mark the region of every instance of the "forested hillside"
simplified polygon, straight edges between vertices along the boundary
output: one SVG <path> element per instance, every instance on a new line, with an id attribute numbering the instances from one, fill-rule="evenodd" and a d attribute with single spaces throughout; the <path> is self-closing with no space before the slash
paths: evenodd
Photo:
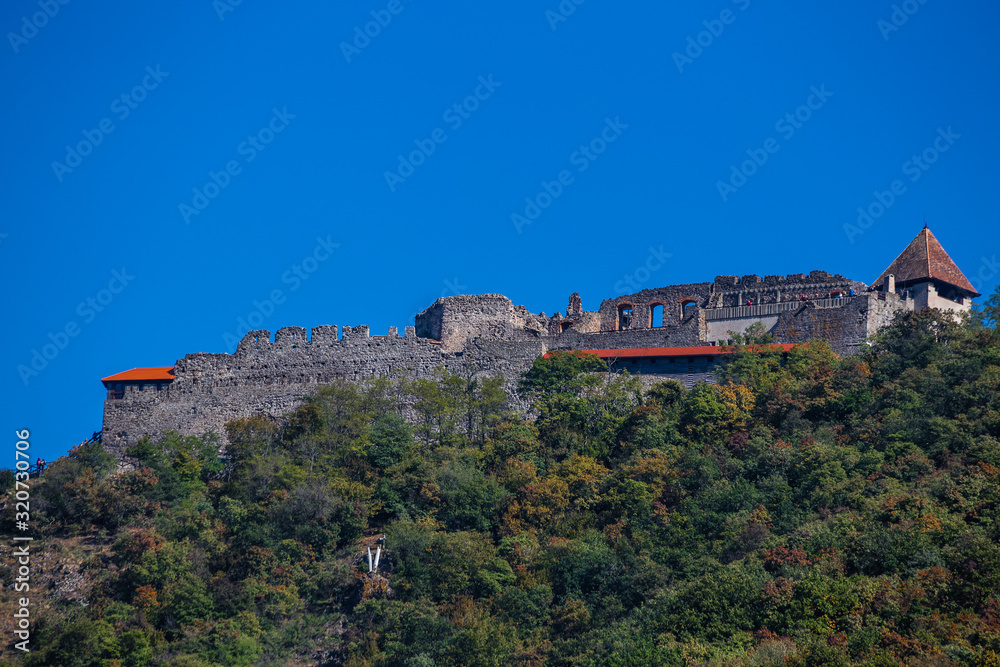
<path id="1" fill-rule="evenodd" d="M 56 462 L 32 490 L 33 516 L 43 537 L 36 549 L 93 537 L 81 563 L 81 600 L 52 601 L 36 619 L 32 654 L 4 653 L 14 665 L 327 665 L 428 667 L 432 665 L 902 665 L 1000 667 L 1000 346 L 995 295 L 982 315 L 960 322 L 933 310 L 901 318 L 858 356 L 839 359 L 822 340 L 799 346 L 783 357 L 754 336 L 733 355 L 718 385 L 644 384 L 627 375 L 607 376 L 597 358 L 564 352 L 536 362 L 519 389 L 535 403 L 531 419 L 510 412 L 501 382 L 440 374 L 436 381 L 381 381 L 365 388 L 345 383 L 323 388 L 280 424 L 257 417 L 228 424 L 228 466 L 218 459 L 215 442 L 174 435 L 130 449 L 135 468 L 123 473 L 97 445 L 82 447 Z M 386 536 L 378 576 L 367 575 L 367 547 Z M 8 617 L 13 594 L 6 590 L 3 613 Z"/>

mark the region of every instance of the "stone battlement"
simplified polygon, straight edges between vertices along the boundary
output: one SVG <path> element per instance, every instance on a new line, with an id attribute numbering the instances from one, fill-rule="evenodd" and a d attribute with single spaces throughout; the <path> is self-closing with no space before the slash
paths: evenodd
<path id="1" fill-rule="evenodd" d="M 340 380 L 364 382 L 380 377 L 426 378 L 439 367 L 453 373 L 502 376 L 517 406 L 516 383 L 537 357 L 551 350 L 609 350 L 707 347 L 723 344 L 758 323 L 780 343 L 792 343 L 824 337 L 839 354 L 853 354 L 864 341 L 889 322 L 896 313 L 928 307 L 969 308 L 968 290 L 930 277 L 921 282 L 912 261 L 898 291 L 890 275 L 879 290 L 870 290 L 866 284 L 824 271 L 786 275 L 715 276 L 715 281 L 662 286 L 603 300 L 596 311 L 586 311 L 579 294 L 570 295 L 565 314 L 532 313 L 501 294 L 464 295 L 439 298 L 415 317 L 414 325 L 372 336 L 368 325 L 346 326 L 282 327 L 272 336 L 268 330 L 251 331 L 244 336 L 233 353 L 195 353 L 177 360 L 169 375 L 157 375 L 154 382 L 122 373 L 125 383 L 106 378 L 103 443 L 117 455 L 145 434 L 157 435 L 166 428 L 197 435 L 212 431 L 224 437 L 224 425 L 232 419 L 261 414 L 277 418 L 294 410 L 318 386 Z M 654 356 L 613 366 L 658 377 L 679 379 L 689 385 L 696 380 L 711 380 L 713 365 L 696 355 L 682 363 L 672 358 L 661 364 Z M 928 247 L 919 237 L 910 248 Z"/>
<path id="2" fill-rule="evenodd" d="M 550 350 L 647 348 L 708 346 L 758 320 L 775 327 L 758 308 L 708 309 L 715 283 L 702 283 L 655 288 L 603 302 L 599 311 L 586 311 L 578 294 L 571 295 L 566 317 L 532 313 L 499 294 L 442 297 L 415 317 L 415 325 L 405 327 L 402 337 L 397 327 L 390 327 L 385 335 L 371 335 L 369 325 L 346 326 L 282 327 L 273 334 L 267 330 L 248 331 L 233 353 L 192 353 L 175 362 L 172 381 L 159 387 L 125 386 L 105 403 L 104 445 L 119 457 L 127 446 L 145 434 L 156 434 L 170 428 L 189 435 L 212 431 L 223 437 L 226 421 L 261 413 L 278 417 L 295 409 L 317 386 L 340 380 L 363 382 L 378 377 L 430 377 L 437 367 L 463 374 L 471 366 L 477 374 L 504 377 L 511 394 L 515 392 L 517 380 L 536 358 Z M 635 317 L 649 303 L 667 304 L 692 304 L 686 309 L 678 306 L 675 319 L 665 316 L 661 327 L 649 327 Z M 794 326 L 786 325 L 789 339 L 799 340 L 813 325 L 792 311 L 780 316 L 799 320 Z M 662 374 L 688 382 L 709 377 L 666 364 Z M 842 332 L 844 351 L 867 335 L 867 330 Z M 623 328 L 620 308 L 631 303 L 633 321 Z M 844 321 L 855 321 L 858 314 L 843 314 Z M 780 304 L 802 310 L 800 303 Z"/>
<path id="3" fill-rule="evenodd" d="M 849 282 L 846 278 L 839 274 L 833 274 L 820 270 L 815 270 L 807 274 L 791 274 L 787 276 L 775 275 L 767 275 L 762 278 L 753 274 L 740 277 L 727 275 L 716 276 L 714 284 L 720 288 L 727 288 L 748 287 L 761 285 L 769 287 L 784 284 L 834 283 Z"/>
<path id="4" fill-rule="evenodd" d="M 303 327 L 285 327 L 278 329 L 272 341 L 270 330 L 257 330 L 248 332 L 237 346 L 236 354 L 247 353 L 254 351 L 269 350 L 276 346 L 280 349 L 288 348 L 297 349 L 302 346 L 317 345 L 330 346 L 340 344 L 348 344 L 359 339 L 381 339 L 392 340 L 402 338 L 416 338 L 416 328 L 412 326 L 405 326 L 403 336 L 398 335 L 398 327 L 389 327 L 386 336 L 370 335 L 370 325 L 346 326 L 341 328 L 336 325 L 323 325 L 312 327 L 307 338 L 307 330 Z"/>

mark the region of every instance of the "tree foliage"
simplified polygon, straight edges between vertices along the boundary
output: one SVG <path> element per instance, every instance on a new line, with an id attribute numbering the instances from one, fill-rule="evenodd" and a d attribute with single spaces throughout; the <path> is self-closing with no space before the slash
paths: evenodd
<path id="1" fill-rule="evenodd" d="M 841 359 L 822 340 L 775 352 L 757 331 L 738 339 L 718 384 L 642 383 L 632 376 L 608 374 L 604 362 L 590 355 L 557 353 L 538 360 L 519 385 L 520 397 L 532 403 L 531 419 L 512 411 L 501 380 L 440 372 L 431 379 L 324 386 L 284 420 L 249 418 L 228 423 L 224 456 L 214 441 L 168 433 L 130 448 L 128 468 L 118 469 L 98 446 L 83 446 L 55 463 L 33 493 L 34 515 L 48 537 L 101 534 L 107 545 L 88 580 L 87 608 L 64 609 L 46 619 L 26 665 L 250 665 L 254 664 L 435 665 L 951 665 L 992 667 L 1000 661 L 1000 340 L 994 327 L 996 295 L 981 316 L 958 320 L 934 310 L 902 316 L 855 356 Z M 366 547 L 385 534 L 380 579 L 367 575 Z"/>

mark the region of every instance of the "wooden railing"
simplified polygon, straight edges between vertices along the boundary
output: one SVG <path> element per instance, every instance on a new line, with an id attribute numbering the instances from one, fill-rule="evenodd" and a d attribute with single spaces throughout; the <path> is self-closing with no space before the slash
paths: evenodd
<path id="1" fill-rule="evenodd" d="M 815 299 L 807 301 L 789 301 L 748 306 L 729 307 L 708 309 L 704 311 L 706 321 L 721 320 L 779 315 L 781 313 L 795 310 L 808 303 L 818 308 L 834 308 L 846 306 L 855 297 L 846 296 L 838 298 Z"/>

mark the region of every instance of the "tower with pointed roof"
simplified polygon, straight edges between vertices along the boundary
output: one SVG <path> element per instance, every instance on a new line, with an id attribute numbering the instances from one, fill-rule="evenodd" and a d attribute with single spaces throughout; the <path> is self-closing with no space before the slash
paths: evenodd
<path id="1" fill-rule="evenodd" d="M 926 225 L 921 231 L 871 286 L 872 290 L 898 294 L 906 300 L 912 300 L 912 309 L 918 311 L 931 308 L 960 312 L 971 310 L 972 300 L 980 295 L 944 249 L 933 233 Z"/>

